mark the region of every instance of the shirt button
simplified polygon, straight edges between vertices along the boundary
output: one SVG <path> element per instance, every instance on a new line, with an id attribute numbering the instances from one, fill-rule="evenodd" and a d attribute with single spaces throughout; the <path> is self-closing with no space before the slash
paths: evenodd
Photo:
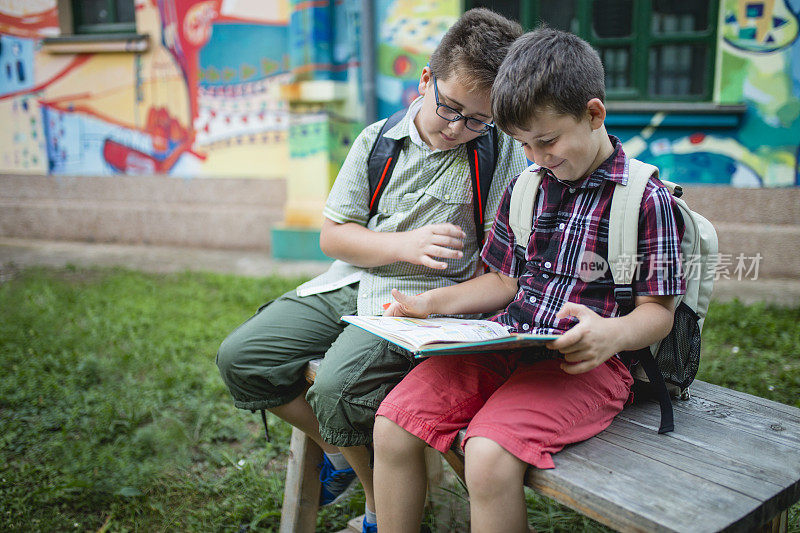
<path id="1" fill-rule="evenodd" d="M 450 195 L 446 195 L 444 196 L 445 200 L 449 200 L 450 199 Z"/>
<path id="2" fill-rule="evenodd" d="M 530 325 L 526 323 L 524 323 L 523 325 L 522 323 L 522 328 L 524 331 L 528 331 L 530 329 Z"/>
<path id="3" fill-rule="evenodd" d="M 533 296 L 532 295 L 529 299 L 530 303 L 536 303 L 536 298 Z"/>
<path id="4" fill-rule="evenodd" d="M 558 227 L 559 227 L 559 230 L 564 230 L 566 226 L 566 224 L 564 223 L 560 223 Z"/>
<path id="5" fill-rule="evenodd" d="M 549 262 L 545 262 L 544 265 L 545 268 L 549 268 L 551 267 L 551 263 Z"/>
<path id="6" fill-rule="evenodd" d="M 569 192 L 572 193 L 574 193 L 576 189 L 574 188 L 569 188 Z"/>
<path id="7" fill-rule="evenodd" d="M 542 276 L 544 279 L 548 279 L 549 278 L 548 274 L 542 274 Z"/>

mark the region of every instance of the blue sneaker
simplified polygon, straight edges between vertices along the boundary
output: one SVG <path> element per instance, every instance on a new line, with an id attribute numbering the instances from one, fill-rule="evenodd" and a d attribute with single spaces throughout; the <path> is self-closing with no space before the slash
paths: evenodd
<path id="1" fill-rule="evenodd" d="M 377 523 L 371 523 L 367 522 L 366 517 L 364 517 L 362 525 L 362 533 L 377 533 Z"/>
<path id="2" fill-rule="evenodd" d="M 336 503 L 345 497 L 348 491 L 353 485 L 356 479 L 356 474 L 352 468 L 336 470 L 327 456 L 323 454 L 323 461 L 320 465 L 320 474 L 319 478 L 322 485 L 320 496 L 319 505 L 324 506 Z"/>

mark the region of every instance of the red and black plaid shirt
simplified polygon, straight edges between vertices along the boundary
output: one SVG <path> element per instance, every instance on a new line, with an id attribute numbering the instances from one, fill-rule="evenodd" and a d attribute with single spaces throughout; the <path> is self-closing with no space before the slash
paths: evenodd
<path id="1" fill-rule="evenodd" d="M 507 276 L 519 278 L 519 290 L 513 301 L 494 320 L 507 326 L 510 331 L 547 334 L 564 332 L 574 325 L 574 319 L 556 320 L 555 315 L 567 301 L 585 305 L 603 317 L 619 316 L 620 311 L 614 297 L 614 284 L 609 268 L 602 274 L 586 270 L 587 260 L 601 258 L 607 265 L 609 220 L 612 194 L 616 183 L 626 184 L 628 177 L 628 160 L 617 137 L 609 136 L 615 150 L 590 176 L 578 182 L 560 182 L 549 170 L 545 172 L 537 195 L 532 234 L 522 259 L 520 250 L 515 253 L 516 243 L 509 225 L 509 211 L 511 192 L 517 178 L 510 183 L 500 204 L 493 227 L 482 250 L 482 260 L 492 268 Z M 633 284 L 636 295 L 677 295 L 686 291 L 680 265 L 680 241 L 684 228 L 682 218 L 668 189 L 660 181 L 651 178 L 644 191 L 639 220 L 638 258 L 639 269 Z"/>

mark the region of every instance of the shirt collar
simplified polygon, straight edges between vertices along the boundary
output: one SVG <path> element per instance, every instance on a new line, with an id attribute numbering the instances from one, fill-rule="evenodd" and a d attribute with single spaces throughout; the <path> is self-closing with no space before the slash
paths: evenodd
<path id="1" fill-rule="evenodd" d="M 557 179 L 553 173 L 548 169 L 544 169 L 545 175 L 571 188 L 597 188 L 606 180 L 621 184 L 626 186 L 628 179 L 628 163 L 620 140 L 616 136 L 608 135 L 614 149 L 611 155 L 598 166 L 587 178 L 574 182 L 565 182 Z M 537 165 L 534 170 L 545 168 Z"/>

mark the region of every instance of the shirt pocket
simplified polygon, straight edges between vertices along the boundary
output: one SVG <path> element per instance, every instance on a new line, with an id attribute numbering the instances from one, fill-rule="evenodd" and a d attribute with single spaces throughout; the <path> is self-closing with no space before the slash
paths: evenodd
<path id="1" fill-rule="evenodd" d="M 607 224 L 602 225 L 593 220 L 561 217 L 557 217 L 550 221 L 545 220 L 537 239 L 542 251 L 532 258 L 534 265 L 544 276 L 560 276 L 579 279 L 585 282 L 593 282 L 604 283 L 612 280 L 607 259 Z"/>

